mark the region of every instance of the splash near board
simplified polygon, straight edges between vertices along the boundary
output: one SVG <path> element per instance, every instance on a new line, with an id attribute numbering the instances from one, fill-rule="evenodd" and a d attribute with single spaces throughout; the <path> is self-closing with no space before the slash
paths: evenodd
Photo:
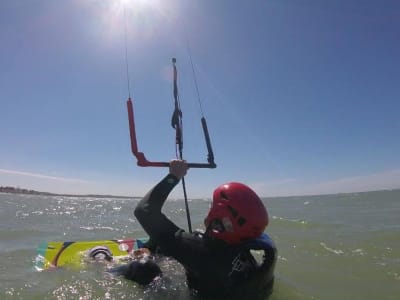
<path id="1" fill-rule="evenodd" d="M 144 247 L 148 239 L 144 238 L 142 239 L 132 239 L 85 241 L 59 242 L 54 241 L 50 242 L 44 242 L 39 245 L 37 249 L 37 255 L 35 261 L 35 269 L 39 271 L 55 269 L 56 268 L 65 266 L 81 268 L 84 261 L 90 254 L 93 257 L 100 254 L 106 261 L 110 258 L 116 259 L 121 258 L 128 257 L 133 251 Z"/>

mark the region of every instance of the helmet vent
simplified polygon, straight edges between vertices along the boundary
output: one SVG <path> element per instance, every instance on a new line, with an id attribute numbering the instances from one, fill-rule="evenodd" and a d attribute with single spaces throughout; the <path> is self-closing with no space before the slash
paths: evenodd
<path id="1" fill-rule="evenodd" d="M 246 222 L 246 219 L 242 217 L 241 216 L 238 220 L 238 222 L 239 226 L 243 226 Z"/>
<path id="2" fill-rule="evenodd" d="M 222 191 L 220 194 L 220 198 L 224 200 L 228 200 L 228 196 L 225 194 L 226 193 Z"/>
<path id="3" fill-rule="evenodd" d="M 229 206 L 227 206 L 232 216 L 235 218 L 239 215 L 238 214 L 237 210 L 236 210 L 232 207 L 228 205 Z"/>

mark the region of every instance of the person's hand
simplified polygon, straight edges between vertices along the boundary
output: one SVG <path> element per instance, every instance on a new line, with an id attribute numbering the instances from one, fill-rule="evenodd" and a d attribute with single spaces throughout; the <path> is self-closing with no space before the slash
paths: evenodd
<path id="1" fill-rule="evenodd" d="M 131 257 L 135 259 L 143 259 L 150 256 L 151 254 L 150 250 L 146 248 L 139 248 L 141 249 L 133 250 L 131 253 Z"/>
<path id="2" fill-rule="evenodd" d="M 175 159 L 170 161 L 169 172 L 169 173 L 173 175 L 179 179 L 186 175 L 188 168 L 187 162 L 185 160 L 181 160 Z"/>

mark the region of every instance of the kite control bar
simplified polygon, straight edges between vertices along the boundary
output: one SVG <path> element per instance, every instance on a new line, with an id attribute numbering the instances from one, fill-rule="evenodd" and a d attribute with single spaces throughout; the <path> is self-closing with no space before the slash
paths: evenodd
<path id="1" fill-rule="evenodd" d="M 127 101 L 127 105 L 129 124 L 131 143 L 131 149 L 133 154 L 137 160 L 137 165 L 143 167 L 169 167 L 169 162 L 156 162 L 147 160 L 144 153 L 139 151 L 137 143 L 135 124 L 134 118 L 133 103 L 130 97 Z M 206 122 L 203 116 L 201 120 L 202 125 L 205 138 L 208 151 L 208 158 L 207 156 L 208 163 L 188 163 L 189 168 L 216 168 L 216 165 L 214 161 L 214 157 L 212 149 L 209 135 Z"/>
<path id="2" fill-rule="evenodd" d="M 173 89 L 175 109 L 174 110 L 171 123 L 176 132 L 176 142 L 177 158 L 182 159 L 183 146 L 182 113 L 180 109 L 179 97 L 178 93 L 176 59 L 172 58 L 174 76 Z M 144 167 L 169 167 L 169 162 L 158 162 L 148 161 L 144 153 L 138 150 L 134 117 L 133 106 L 130 96 L 127 101 L 127 105 L 129 124 L 131 143 L 131 149 L 133 154 L 137 159 L 137 165 Z M 189 168 L 216 168 L 211 142 L 205 118 L 202 115 L 201 121 L 207 149 L 208 153 L 207 158 L 208 163 L 188 163 Z"/>
<path id="3" fill-rule="evenodd" d="M 176 132 L 176 142 L 177 158 L 182 159 L 183 146 L 182 113 L 180 107 L 177 83 L 177 76 L 176 59 L 172 58 L 174 76 L 173 89 L 175 108 L 172 117 L 171 124 Z M 139 151 L 137 143 L 135 124 L 134 118 L 133 105 L 131 98 L 129 97 L 127 101 L 127 105 L 132 153 L 137 159 L 137 165 L 144 167 L 169 167 L 169 162 L 158 162 L 148 161 L 144 153 Z M 208 163 L 188 163 L 189 168 L 216 168 L 211 142 L 205 118 L 202 115 L 201 121 L 207 149 L 208 153 L 207 158 Z"/>

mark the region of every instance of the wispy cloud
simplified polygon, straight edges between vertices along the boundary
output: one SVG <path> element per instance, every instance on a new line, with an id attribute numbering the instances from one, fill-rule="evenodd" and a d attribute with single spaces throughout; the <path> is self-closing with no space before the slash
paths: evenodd
<path id="1" fill-rule="evenodd" d="M 254 182 L 250 184 L 254 189 L 260 189 L 267 188 L 276 187 L 289 184 L 289 183 L 293 183 L 297 181 L 295 178 L 283 178 L 285 179 L 269 180 L 271 181 L 261 182 Z"/>
<path id="2" fill-rule="evenodd" d="M 11 175 L 23 176 L 51 180 L 67 182 L 89 183 L 93 183 L 91 181 L 74 178 L 60 177 L 56 176 L 52 176 L 36 173 L 27 172 L 14 170 L 0 169 L 0 173 Z"/>
<path id="3" fill-rule="evenodd" d="M 287 195 L 288 193 L 291 194 L 291 191 L 296 184 L 298 180 L 294 178 L 282 178 L 284 179 L 271 180 L 263 182 L 253 182 L 249 184 L 259 195 L 264 196 Z"/>
<path id="4" fill-rule="evenodd" d="M 378 173 L 343 178 L 331 181 L 326 182 L 322 182 L 314 185 L 309 186 L 303 190 L 307 193 L 330 193 L 353 192 L 358 192 L 375 190 L 400 188 L 400 169 L 390 170 Z"/>
<path id="5" fill-rule="evenodd" d="M 394 169 L 376 173 L 350 177 L 345 177 L 334 180 L 328 181 L 310 183 L 300 179 L 289 178 L 273 181 L 260 182 L 252 183 L 251 185 L 260 195 L 271 196 L 285 196 L 308 195 L 347 193 L 360 192 L 376 190 L 393 189 L 400 188 L 400 169 Z"/>

